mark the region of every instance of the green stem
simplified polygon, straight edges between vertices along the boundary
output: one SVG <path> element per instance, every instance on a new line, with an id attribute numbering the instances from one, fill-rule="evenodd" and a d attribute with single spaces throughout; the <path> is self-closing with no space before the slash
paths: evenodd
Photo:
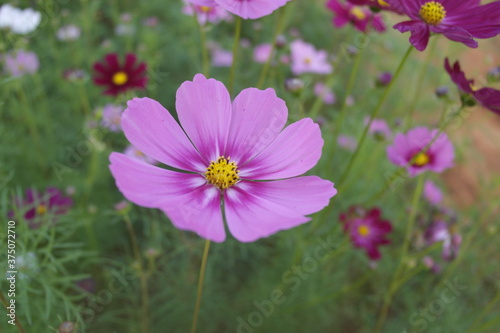
<path id="1" fill-rule="evenodd" d="M 195 11 L 195 13 L 194 18 L 200 33 L 201 50 L 202 56 L 202 70 L 203 74 L 207 77 L 209 76 L 209 60 L 208 51 L 206 43 L 206 33 L 205 26 L 201 25 L 198 19 L 198 16 Z"/>
<path id="2" fill-rule="evenodd" d="M 365 140 L 369 129 L 373 121 L 377 116 L 387 97 L 391 89 L 398 77 L 413 48 L 412 44 L 406 52 L 397 68 L 392 80 L 386 88 L 378 103 L 374 109 L 367 124 L 364 129 L 360 138 L 357 145 L 356 149 L 348 163 L 348 164 L 340 178 L 339 183 L 339 193 L 342 189 L 342 185 L 346 180 L 361 149 Z"/>
<path id="3" fill-rule="evenodd" d="M 7 308 L 8 307 L 8 303 L 4 296 L 0 288 L 0 301 L 6 309 L 7 313 L 9 312 Z M 15 325 L 19 331 L 21 333 L 26 333 L 22 325 L 18 319 L 18 318 L 16 315 L 15 321 Z"/>
<path id="4" fill-rule="evenodd" d="M 141 286 L 141 308 L 142 312 L 141 329 L 141 333 L 149 333 L 149 304 L 148 281 L 148 277 L 144 269 L 139 248 L 136 235 L 132 225 L 132 223 L 128 214 L 124 214 L 124 217 L 132 246 L 133 253 L 139 270 L 139 274 Z"/>
<path id="5" fill-rule="evenodd" d="M 286 6 L 284 6 L 279 9 L 278 13 L 278 17 L 275 28 L 273 36 L 273 40 L 271 45 L 271 49 L 269 57 L 265 63 L 260 74 L 257 86 L 261 90 L 265 82 L 268 71 L 274 55 L 274 52 L 276 48 L 276 44 L 277 38 L 284 28 L 285 16 L 285 10 Z"/>
<path id="6" fill-rule="evenodd" d="M 91 110 L 88 98 L 84 85 L 84 83 L 79 83 L 78 86 L 80 99 L 82 106 L 82 111 L 84 116 L 89 115 L 91 112 Z"/>
<path id="7" fill-rule="evenodd" d="M 232 95 L 234 86 L 234 81 L 236 68 L 238 51 L 240 38 L 241 34 L 241 29 L 242 21 L 241 17 L 237 16 L 236 21 L 235 33 L 234 37 L 234 41 L 232 53 L 232 62 L 229 81 L 228 88 L 230 95 Z"/>
<path id="8" fill-rule="evenodd" d="M 418 179 L 417 186 L 413 196 L 411 209 L 408 221 L 404 240 L 401 253 L 401 258 L 388 290 L 385 295 L 383 304 L 377 322 L 374 332 L 377 333 L 381 331 L 386 320 L 389 308 L 394 294 L 401 286 L 400 279 L 404 279 L 403 272 L 405 263 L 405 259 L 408 253 L 412 231 L 416 215 L 418 210 L 418 206 L 422 192 L 424 177 L 421 175 Z"/>
<path id="9" fill-rule="evenodd" d="M 361 61 L 362 56 L 364 48 L 360 48 L 357 53 L 354 62 L 347 84 L 345 96 L 343 97 L 342 104 L 339 114 L 339 118 L 338 122 L 334 128 L 333 143 L 332 148 L 328 154 L 327 161 L 331 160 L 333 158 L 335 150 L 337 146 L 337 140 L 343 125 L 345 118 L 347 106 L 347 98 L 350 96 L 354 86 Z"/>
<path id="10" fill-rule="evenodd" d="M 431 45 L 424 63 L 421 66 L 420 72 L 417 80 L 415 92 L 406 117 L 405 120 L 405 128 L 408 129 L 411 125 L 414 113 L 418 99 L 420 98 L 422 85 L 425 74 L 433 55 L 435 49 L 437 38 L 431 40 Z"/>
<path id="11" fill-rule="evenodd" d="M 210 240 L 206 240 L 200 269 L 196 301 L 192 324 L 191 333 L 195 333 L 196 331 L 198 319 L 199 311 L 200 308 L 203 289 L 204 278 L 205 276 L 206 267 L 208 256 L 210 245 Z"/>

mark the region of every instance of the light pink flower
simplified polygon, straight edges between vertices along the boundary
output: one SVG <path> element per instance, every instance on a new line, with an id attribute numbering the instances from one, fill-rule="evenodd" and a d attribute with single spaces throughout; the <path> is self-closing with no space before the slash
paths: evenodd
<path id="1" fill-rule="evenodd" d="M 424 196 L 426 200 L 430 203 L 434 205 L 437 205 L 442 201 L 443 197 L 442 191 L 431 181 L 430 180 L 426 180 L 423 191 L 424 191 Z"/>
<path id="2" fill-rule="evenodd" d="M 307 73 L 328 74 L 332 72 L 332 65 L 328 61 L 328 53 L 323 50 L 316 50 L 314 46 L 301 40 L 295 40 L 290 44 L 291 50 L 292 64 L 291 66 L 292 72 L 296 75 Z"/>
<path id="3" fill-rule="evenodd" d="M 111 131 L 116 132 L 121 131 L 121 117 L 124 110 L 123 106 L 112 104 L 107 104 L 103 109 L 102 114 L 101 125 L 106 128 L 107 128 Z"/>
<path id="4" fill-rule="evenodd" d="M 233 59 L 233 55 L 231 51 L 228 51 L 217 47 L 212 50 L 212 65 L 216 67 L 229 67 L 232 65 Z"/>
<path id="5" fill-rule="evenodd" d="M 185 81 L 176 92 L 176 108 L 181 127 L 166 109 L 157 102 L 148 98 L 130 100 L 122 118 L 122 126 L 127 139 L 142 152 L 166 165 L 185 172 L 178 172 L 157 167 L 119 153 L 111 153 L 110 158 L 110 168 L 119 189 L 128 200 L 138 205 L 162 210 L 177 228 L 197 232 L 201 237 L 218 242 L 224 241 L 226 237 L 221 208 L 222 197 L 229 231 L 239 241 L 250 242 L 299 225 L 311 220 L 305 216 L 314 213 L 325 207 L 336 193 L 332 183 L 315 176 L 298 177 L 313 167 L 320 158 L 323 144 L 319 126 L 307 117 L 284 128 L 287 120 L 288 112 L 285 102 L 277 97 L 273 89 L 260 90 L 253 88 L 244 89 L 232 102 L 225 86 L 220 82 L 197 73 L 193 81 Z"/>
<path id="6" fill-rule="evenodd" d="M 253 55 L 254 61 L 258 63 L 266 63 L 271 56 L 272 46 L 271 44 L 267 43 L 266 44 L 262 44 L 255 47 Z"/>
<path id="7" fill-rule="evenodd" d="M 325 104 L 330 105 L 335 103 L 336 98 L 332 90 L 323 83 L 321 82 L 317 82 L 314 87 L 314 92 L 316 96 L 321 97 L 322 97 L 324 105 Z"/>
<path id="8" fill-rule="evenodd" d="M 37 72 L 39 67 L 39 62 L 38 58 L 35 53 L 27 51 L 20 50 L 14 53 L 10 53 L 6 54 L 4 58 L 6 70 L 11 76 L 16 77 L 21 76 L 25 74 L 33 74 Z"/>
<path id="9" fill-rule="evenodd" d="M 154 165 L 158 163 L 157 161 L 150 157 L 146 155 L 132 145 L 129 145 L 125 150 L 123 153 L 128 156 L 141 160 L 149 164 L 150 164 Z"/>
<path id="10" fill-rule="evenodd" d="M 383 139 L 387 139 L 391 137 L 392 133 L 386 121 L 382 119 L 380 119 L 374 118 L 372 122 L 369 129 L 369 133 L 375 136 Z M 366 126 L 369 122 L 370 117 L 365 117 L 364 122 Z"/>
<path id="11" fill-rule="evenodd" d="M 255 19 L 260 18 L 266 16 L 270 14 L 275 10 L 285 5 L 289 0 L 215 0 L 216 3 L 224 8 L 228 11 L 232 13 L 245 19 Z"/>
<path id="12" fill-rule="evenodd" d="M 216 24 L 222 21 L 231 21 L 232 17 L 227 11 L 220 6 L 214 3 L 209 6 L 207 4 L 203 5 L 195 4 L 192 2 L 194 1 L 184 0 L 185 4 L 182 10 L 184 14 L 192 16 L 196 13 L 198 21 L 201 25 L 204 25 L 208 22 Z"/>
<path id="13" fill-rule="evenodd" d="M 431 130 L 425 127 L 417 127 L 410 130 L 405 134 L 399 133 L 395 136 L 393 145 L 387 147 L 387 152 L 389 160 L 397 166 L 406 167 L 410 176 L 415 176 L 427 170 L 439 173 L 453 166 L 454 154 L 454 149 L 446 134 L 442 132 L 437 138 L 438 129 Z"/>
<path id="14" fill-rule="evenodd" d="M 357 144 L 356 139 L 351 136 L 340 134 L 337 139 L 337 143 L 340 147 L 345 149 L 349 151 L 354 151 L 356 148 Z"/>

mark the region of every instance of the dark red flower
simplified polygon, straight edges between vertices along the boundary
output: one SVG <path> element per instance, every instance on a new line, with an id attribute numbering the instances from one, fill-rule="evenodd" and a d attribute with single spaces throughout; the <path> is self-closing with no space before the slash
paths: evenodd
<path id="1" fill-rule="evenodd" d="M 444 65 L 446 70 L 450 76 L 452 80 L 458 87 L 463 94 L 470 96 L 476 101 L 484 107 L 500 115 L 500 91 L 489 87 L 478 88 L 474 86 L 474 80 L 468 80 L 465 75 L 460 66 L 459 62 L 457 61 L 451 66 L 448 59 L 446 57 Z"/>
<path id="2" fill-rule="evenodd" d="M 103 62 L 98 62 L 94 64 L 95 75 L 94 76 L 94 83 L 98 85 L 106 86 L 107 90 L 103 93 L 116 96 L 117 94 L 122 93 L 130 89 L 145 89 L 147 81 L 146 72 L 146 65 L 144 62 L 138 63 L 135 54 L 127 54 L 123 66 L 119 62 L 118 56 L 115 52 L 110 54 L 106 55 Z"/>
<path id="3" fill-rule="evenodd" d="M 373 208 L 367 211 L 359 207 L 351 207 L 348 212 L 348 213 L 340 215 L 340 219 L 344 226 L 344 231 L 350 235 L 351 242 L 358 248 L 364 248 L 370 259 L 375 260 L 379 260 L 381 255 L 378 249 L 379 246 L 389 244 L 391 241 L 385 238 L 386 234 L 392 230 L 391 222 L 381 219 L 381 211 L 377 208 Z"/>

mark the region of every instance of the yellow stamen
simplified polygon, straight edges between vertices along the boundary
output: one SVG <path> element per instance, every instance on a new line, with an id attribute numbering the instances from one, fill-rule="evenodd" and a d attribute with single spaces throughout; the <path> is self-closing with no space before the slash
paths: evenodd
<path id="1" fill-rule="evenodd" d="M 412 165 L 421 167 L 424 166 L 430 162 L 430 160 L 429 155 L 423 152 L 419 152 L 419 153 L 415 155 L 412 159 L 411 163 Z"/>
<path id="2" fill-rule="evenodd" d="M 312 59 L 310 57 L 306 57 L 304 60 L 304 63 L 308 65 L 312 63 Z"/>
<path id="3" fill-rule="evenodd" d="M 421 6 L 419 13 L 420 17 L 427 23 L 433 25 L 439 25 L 446 16 L 446 11 L 444 7 L 441 3 L 435 1 L 431 1 L 426 3 Z"/>
<path id="4" fill-rule="evenodd" d="M 369 235 L 370 231 L 370 229 L 365 225 L 360 225 L 358 228 L 358 232 L 361 236 L 365 236 Z"/>
<path id="5" fill-rule="evenodd" d="M 355 17 L 359 20 L 364 20 L 366 17 L 366 13 L 359 7 L 355 7 L 357 6 L 353 7 L 349 10 L 349 13 Z"/>
<path id="6" fill-rule="evenodd" d="M 126 72 L 121 71 L 116 73 L 115 73 L 112 78 L 113 83 L 116 85 L 121 85 L 125 84 L 128 80 L 128 76 Z"/>
<path id="7" fill-rule="evenodd" d="M 44 204 L 40 204 L 40 205 L 36 207 L 36 211 L 37 215 L 43 215 L 47 213 L 47 208 Z"/>
<path id="8" fill-rule="evenodd" d="M 381 6 L 386 7 L 390 5 L 386 2 L 382 0 L 377 0 L 378 4 Z"/>
<path id="9" fill-rule="evenodd" d="M 205 177 L 209 183 L 216 186 L 221 190 L 227 189 L 237 183 L 239 179 L 238 173 L 240 173 L 235 162 L 229 162 L 230 157 L 226 158 L 224 156 L 220 156 L 216 161 L 212 161 L 208 167 L 205 173 Z"/>
<path id="10" fill-rule="evenodd" d="M 205 6 L 201 6 L 199 7 L 202 12 L 207 13 L 211 11 L 212 7 Z"/>

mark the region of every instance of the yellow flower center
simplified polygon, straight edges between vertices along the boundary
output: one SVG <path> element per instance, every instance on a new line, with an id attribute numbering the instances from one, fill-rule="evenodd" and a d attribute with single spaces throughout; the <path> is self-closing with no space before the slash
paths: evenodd
<path id="1" fill-rule="evenodd" d="M 220 156 L 216 161 L 212 161 L 208 167 L 205 173 L 205 177 L 209 183 L 216 186 L 221 190 L 227 189 L 235 184 L 239 179 L 238 173 L 239 173 L 236 163 L 229 161 L 231 157 L 225 158 L 224 156 Z"/>
<path id="2" fill-rule="evenodd" d="M 423 152 L 420 152 L 413 157 L 411 163 L 412 165 L 421 167 L 424 166 L 429 163 L 430 160 L 429 155 Z"/>
<path id="3" fill-rule="evenodd" d="M 202 12 L 206 13 L 210 12 L 212 8 L 207 6 L 201 6 L 199 7 Z"/>
<path id="4" fill-rule="evenodd" d="M 446 16 L 446 12 L 443 5 L 441 3 L 434 1 L 430 1 L 432 2 L 428 2 L 421 6 L 419 13 L 420 17 L 427 23 L 433 25 L 438 25 Z"/>
<path id="5" fill-rule="evenodd" d="M 43 215 L 47 213 L 47 208 L 44 204 L 40 204 L 40 205 L 36 207 L 36 211 L 37 215 Z"/>
<path id="6" fill-rule="evenodd" d="M 126 73 L 122 71 L 115 73 L 112 78 L 112 82 L 116 85 L 122 85 L 126 83 L 128 79 L 128 77 L 127 73 Z"/>
<path id="7" fill-rule="evenodd" d="M 365 225 L 360 225 L 358 228 L 358 232 L 361 236 L 365 236 L 369 235 L 370 231 L 370 229 Z"/>
<path id="8" fill-rule="evenodd" d="M 308 65 L 311 64 L 312 60 L 310 57 L 306 57 L 304 60 L 304 63 Z"/>
<path id="9" fill-rule="evenodd" d="M 354 6 L 356 7 L 352 7 L 349 11 L 349 13 L 355 17 L 355 18 L 359 20 L 363 20 L 366 18 L 366 14 L 360 7 Z"/>
<path id="10" fill-rule="evenodd" d="M 377 0 L 378 4 L 381 6 L 386 7 L 390 5 L 386 2 L 382 0 Z"/>

